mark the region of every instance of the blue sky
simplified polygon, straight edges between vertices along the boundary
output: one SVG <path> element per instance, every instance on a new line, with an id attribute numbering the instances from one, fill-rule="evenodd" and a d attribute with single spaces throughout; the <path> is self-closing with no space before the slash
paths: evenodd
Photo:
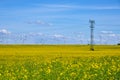
<path id="1" fill-rule="evenodd" d="M 91 19 L 95 20 L 95 36 L 97 37 L 98 34 L 102 31 L 111 31 L 116 34 L 120 34 L 120 0 L 0 0 L 0 29 L 5 29 L 13 33 L 23 33 L 38 32 L 46 34 L 62 34 L 66 36 L 71 36 L 75 33 L 83 33 L 87 39 L 88 37 L 89 39 L 89 28 L 90 24 L 89 23 L 89 19 Z"/>

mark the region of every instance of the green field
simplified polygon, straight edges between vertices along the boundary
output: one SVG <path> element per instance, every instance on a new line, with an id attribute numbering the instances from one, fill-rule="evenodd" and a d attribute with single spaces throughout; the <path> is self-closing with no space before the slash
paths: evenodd
<path id="1" fill-rule="evenodd" d="M 0 45 L 0 80 L 120 80 L 120 46 L 114 45 L 96 45 L 95 47 L 95 51 L 90 51 L 88 45 Z"/>

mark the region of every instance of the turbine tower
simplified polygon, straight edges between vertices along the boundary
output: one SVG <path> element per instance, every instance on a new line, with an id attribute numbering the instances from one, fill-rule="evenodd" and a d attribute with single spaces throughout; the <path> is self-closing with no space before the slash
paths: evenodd
<path id="1" fill-rule="evenodd" d="M 94 43 L 94 34 L 93 33 L 95 21 L 93 20 L 89 20 L 90 24 L 90 40 L 91 38 L 90 43 L 90 50 L 93 51 L 94 51 L 94 45 L 93 47 Z"/>

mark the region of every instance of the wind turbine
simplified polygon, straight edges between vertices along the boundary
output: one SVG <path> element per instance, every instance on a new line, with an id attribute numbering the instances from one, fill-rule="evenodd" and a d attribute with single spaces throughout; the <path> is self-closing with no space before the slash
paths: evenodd
<path id="1" fill-rule="evenodd" d="M 0 31 L 0 42 L 3 43 L 7 43 L 8 37 L 9 33 L 10 34 L 12 33 L 8 31 L 9 30 L 3 29 L 1 30 Z"/>
<path id="2" fill-rule="evenodd" d="M 83 41 L 84 35 L 82 32 L 76 32 L 74 33 L 75 35 L 75 40 L 79 41 L 81 45 L 82 44 L 83 44 L 84 39 Z"/>

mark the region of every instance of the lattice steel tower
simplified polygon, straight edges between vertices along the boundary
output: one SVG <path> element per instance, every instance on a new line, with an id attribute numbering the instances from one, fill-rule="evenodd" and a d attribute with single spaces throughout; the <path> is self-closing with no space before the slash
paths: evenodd
<path id="1" fill-rule="evenodd" d="M 89 20 L 90 24 L 90 50 L 93 51 L 94 51 L 94 31 L 93 33 L 95 21 L 93 20 Z"/>

